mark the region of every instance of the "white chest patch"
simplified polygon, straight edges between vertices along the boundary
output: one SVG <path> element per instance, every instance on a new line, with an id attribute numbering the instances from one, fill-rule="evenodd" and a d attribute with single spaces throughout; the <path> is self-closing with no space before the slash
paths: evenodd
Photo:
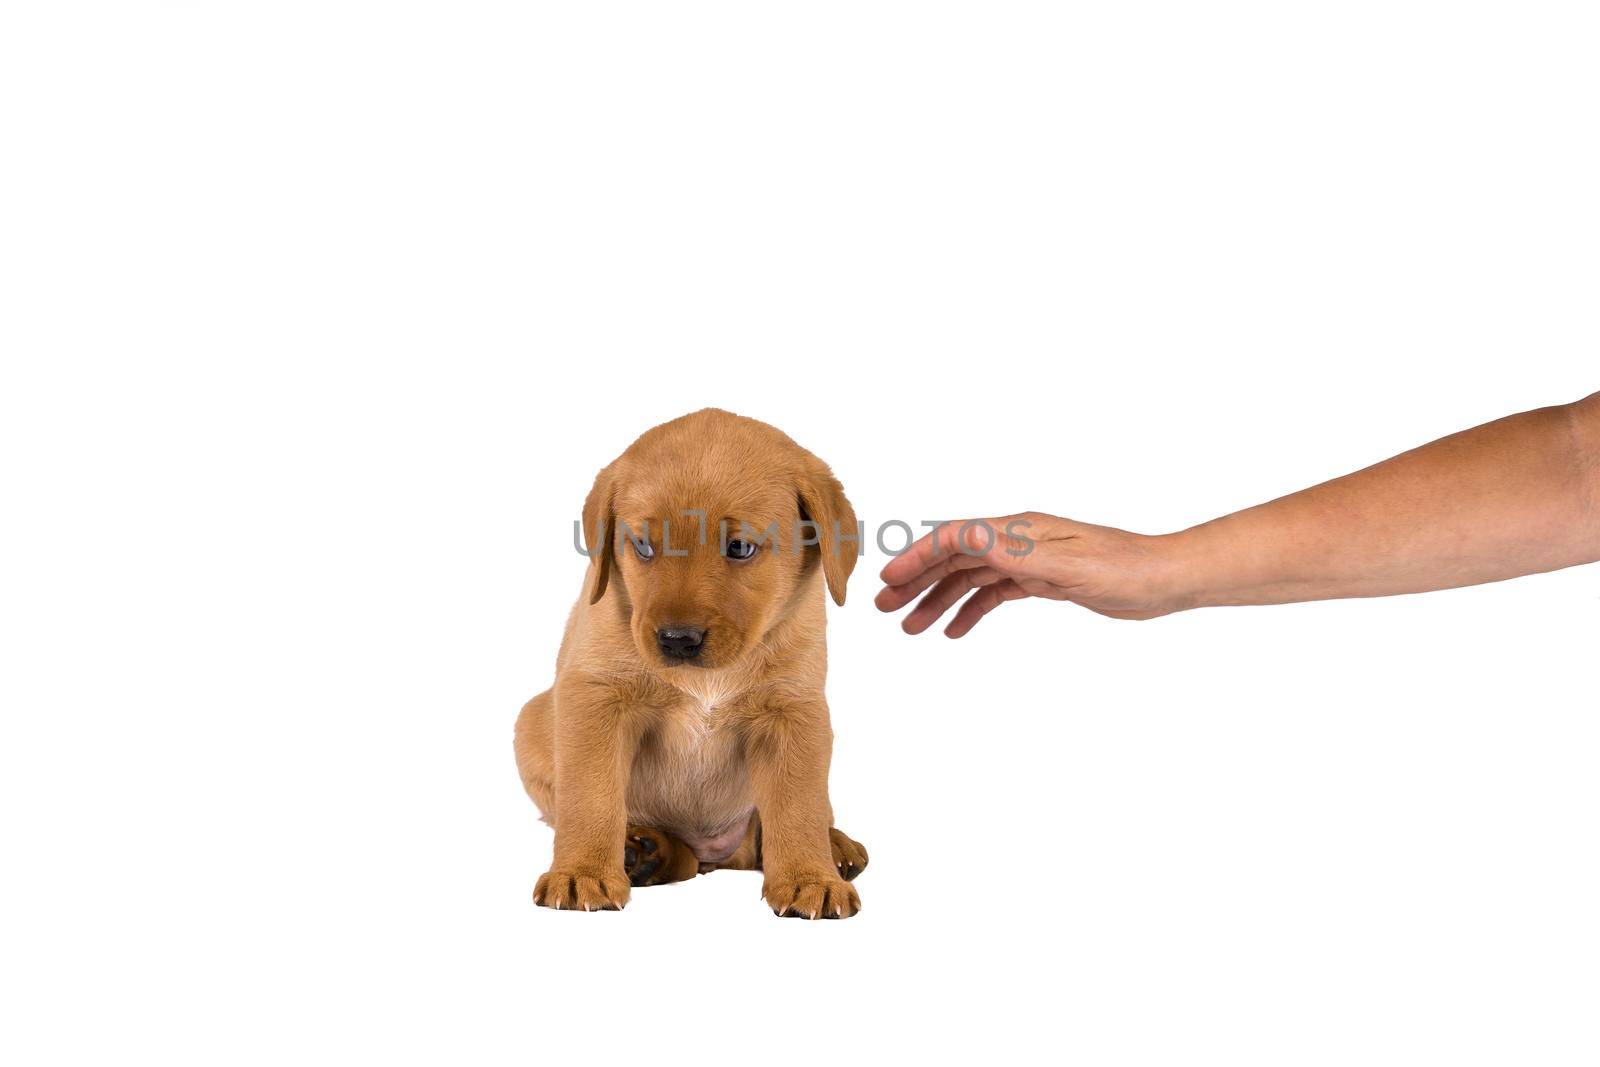
<path id="1" fill-rule="evenodd" d="M 732 687 L 711 677 L 689 677 L 676 686 L 688 697 L 681 705 L 677 718 L 681 728 L 677 731 L 680 743 L 695 746 L 702 744 L 718 725 L 717 710 L 735 694 Z"/>
<path id="2" fill-rule="evenodd" d="M 732 688 L 725 681 L 709 677 L 687 679 L 678 687 L 684 692 L 703 715 L 709 716 L 733 695 Z"/>

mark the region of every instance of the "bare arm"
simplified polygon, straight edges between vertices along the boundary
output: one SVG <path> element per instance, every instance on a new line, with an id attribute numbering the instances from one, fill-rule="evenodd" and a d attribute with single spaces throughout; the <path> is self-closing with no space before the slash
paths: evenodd
<path id="1" fill-rule="evenodd" d="M 1418 592 L 1488 582 L 1595 561 L 1600 546 L 1600 393 L 1577 403 L 1520 413 L 1446 437 L 1352 474 L 1199 526 L 1180 535 L 1198 581 L 1187 591 L 1197 605 L 1273 603 Z"/>
<path id="2" fill-rule="evenodd" d="M 930 590 L 902 624 L 910 632 L 921 632 L 968 592 L 977 589 L 945 632 L 959 637 L 999 603 L 1031 595 L 1068 600 L 1115 617 L 1146 618 L 1199 606 L 1261 604 L 1418 592 L 1488 582 L 1600 560 L 1600 399 L 1600 392 L 1576 403 L 1517 414 L 1438 440 L 1363 470 L 1175 534 L 1150 537 L 1036 513 L 988 520 L 998 531 L 1018 519 L 1032 524 L 1018 529 L 1035 544 L 1001 537 L 987 552 L 976 553 L 980 535 L 970 532 L 966 551 L 959 550 L 959 522 L 942 528 L 885 567 L 878 607 L 893 611 Z"/>

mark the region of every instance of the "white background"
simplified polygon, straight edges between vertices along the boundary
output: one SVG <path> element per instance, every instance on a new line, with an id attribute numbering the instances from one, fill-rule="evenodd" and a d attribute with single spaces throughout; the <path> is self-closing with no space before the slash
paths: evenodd
<path id="1" fill-rule="evenodd" d="M 1593 1064 L 1600 1055 L 1596 568 L 1423 597 L 1198 613 L 1131 624 L 1052 604 L 1008 605 L 962 642 L 907 637 L 871 607 L 879 556 L 857 570 L 845 609 L 830 609 L 835 810 L 872 852 L 859 919 L 811 924 L 772 917 L 753 874 L 723 873 L 637 894 L 622 914 L 554 914 L 529 902 L 552 842 L 517 783 L 509 740 L 517 707 L 549 684 L 561 623 L 582 578 L 569 527 L 595 471 L 649 425 L 712 403 L 773 422 L 832 464 L 869 522 L 1040 509 L 1153 533 L 1182 527 L 1355 468 L 1457 428 L 1600 389 L 1597 24 L 1589 4 L 1387 3 L 1348 4 L 569 4 L 20 4 L 0 15 L 3 591 L 4 1054 L 8 1062 L 328 1063 L 797 1062 L 1045 1054 L 1083 1064 Z"/>

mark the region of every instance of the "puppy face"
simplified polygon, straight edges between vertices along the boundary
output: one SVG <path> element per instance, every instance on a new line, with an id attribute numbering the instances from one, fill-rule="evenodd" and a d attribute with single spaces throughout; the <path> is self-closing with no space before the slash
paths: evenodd
<path id="1" fill-rule="evenodd" d="M 660 426 L 646 433 L 598 477 L 585 510 L 586 537 L 596 546 L 603 535 L 609 549 L 592 557 L 597 571 L 592 601 L 612 595 L 627 612 L 631 637 L 642 662 L 657 671 L 717 670 L 739 662 L 784 615 L 812 574 L 820 567 L 837 602 L 841 603 L 858 544 L 837 537 L 834 525 L 848 537 L 856 532 L 856 519 L 838 483 L 821 462 L 769 425 L 710 409 Z"/>
<path id="2" fill-rule="evenodd" d="M 625 537 L 618 553 L 619 576 L 632 603 L 631 630 L 641 656 L 662 666 L 713 669 L 733 663 L 775 622 L 774 616 L 798 584 L 805 556 L 794 551 L 793 528 L 799 513 L 795 497 L 772 488 L 757 489 L 738 499 L 720 499 L 647 482 L 632 484 L 619 501 L 617 516 Z M 698 516 L 684 514 L 689 508 L 707 511 L 707 529 L 701 542 Z"/>

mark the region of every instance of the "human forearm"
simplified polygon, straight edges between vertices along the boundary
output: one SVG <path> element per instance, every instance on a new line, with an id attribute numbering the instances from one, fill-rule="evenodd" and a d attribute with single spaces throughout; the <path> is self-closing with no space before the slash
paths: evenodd
<path id="1" fill-rule="evenodd" d="M 1355 473 L 1164 538 L 1174 560 L 1174 607 L 1271 603 L 1416 592 L 1494 581 L 1600 559 L 1600 393 L 1577 403 L 1518 414 L 1444 438 Z"/>

